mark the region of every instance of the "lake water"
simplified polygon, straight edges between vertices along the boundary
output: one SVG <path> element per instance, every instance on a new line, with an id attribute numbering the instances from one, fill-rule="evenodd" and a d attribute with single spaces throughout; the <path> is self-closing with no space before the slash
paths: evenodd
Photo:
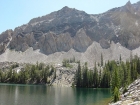
<path id="1" fill-rule="evenodd" d="M 80 88 L 62 87 L 52 87 L 54 86 L 49 87 L 40 85 L 28 85 L 4 84 L 0 84 L 0 105 L 104 105 L 110 100 L 111 94 L 109 89 L 96 89 Z"/>

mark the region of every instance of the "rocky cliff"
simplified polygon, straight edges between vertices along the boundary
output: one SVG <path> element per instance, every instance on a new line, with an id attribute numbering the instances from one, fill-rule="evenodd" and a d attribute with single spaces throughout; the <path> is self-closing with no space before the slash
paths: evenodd
<path id="1" fill-rule="evenodd" d="M 29 21 L 30 22 L 19 27 L 17 27 L 12 31 L 13 30 L 8 30 L 4 32 L 0 35 L 0 48 L 1 58 L 4 58 L 4 60 L 9 60 L 7 56 L 7 49 L 9 53 L 9 49 L 12 51 L 21 52 L 25 52 L 29 50 L 29 48 L 33 48 L 33 51 L 39 50 L 40 53 L 47 56 L 51 55 L 55 53 L 69 52 L 69 51 L 73 50 L 78 53 L 78 54 L 81 58 L 81 54 L 85 53 L 85 55 L 90 46 L 94 46 L 97 45 L 93 43 L 98 43 L 102 47 L 99 49 L 93 49 L 100 53 L 101 54 L 97 54 L 100 55 L 105 52 L 101 50 L 108 50 L 109 54 L 109 56 L 112 55 L 117 55 L 112 52 L 111 46 L 112 46 L 112 42 L 116 44 L 120 44 L 124 50 L 121 51 L 125 52 L 130 51 L 139 48 L 140 44 L 140 2 L 136 3 L 137 4 L 132 4 L 130 2 L 126 3 L 127 4 L 121 7 L 115 8 L 114 8 L 104 13 L 95 15 L 85 13 L 84 11 L 80 11 L 72 8 L 66 7 L 65 7 L 60 10 L 41 17 L 35 18 Z M 95 54 L 95 52 L 88 52 L 88 56 L 90 56 L 89 53 Z M 101 56 L 97 56 L 98 59 Z M 117 56 L 121 54 L 120 52 Z M 96 60 L 96 57 L 93 58 Z M 124 58 L 128 58 L 128 55 L 127 57 Z"/>

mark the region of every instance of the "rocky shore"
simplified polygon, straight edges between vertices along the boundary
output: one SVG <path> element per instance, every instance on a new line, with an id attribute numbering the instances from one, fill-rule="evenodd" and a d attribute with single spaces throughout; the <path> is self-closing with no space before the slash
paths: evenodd
<path id="1" fill-rule="evenodd" d="M 138 79 L 136 80 L 128 86 L 127 90 L 128 91 L 123 94 L 122 93 L 120 97 L 120 101 L 117 101 L 119 102 L 108 104 L 111 105 L 140 105 L 140 79 Z"/>

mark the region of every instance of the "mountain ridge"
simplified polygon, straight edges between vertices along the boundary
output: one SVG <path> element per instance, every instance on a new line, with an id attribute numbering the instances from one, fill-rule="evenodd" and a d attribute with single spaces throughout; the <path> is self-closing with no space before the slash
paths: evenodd
<path id="1" fill-rule="evenodd" d="M 116 8 L 111 9 L 106 12 L 102 14 L 95 14 L 97 15 L 89 14 L 85 13 L 87 12 L 77 10 L 73 8 L 70 8 L 66 6 L 62 8 L 63 9 L 51 13 L 44 16 L 31 19 L 28 23 L 16 28 L 13 30 L 8 30 L 4 32 L 0 35 L 0 53 L 3 54 L 7 49 L 14 50 L 18 52 L 24 52 L 30 48 L 31 47 L 34 51 L 39 49 L 40 53 L 44 54 L 48 56 L 51 54 L 59 52 L 67 52 L 71 50 L 72 49 L 79 53 L 85 53 L 87 50 L 89 46 L 90 46 L 95 42 L 99 43 L 102 49 L 108 49 L 112 46 L 111 45 L 112 40 L 115 44 L 119 43 L 122 46 L 129 50 L 134 50 L 140 46 L 140 2 L 133 4 L 129 1 L 124 6 Z"/>

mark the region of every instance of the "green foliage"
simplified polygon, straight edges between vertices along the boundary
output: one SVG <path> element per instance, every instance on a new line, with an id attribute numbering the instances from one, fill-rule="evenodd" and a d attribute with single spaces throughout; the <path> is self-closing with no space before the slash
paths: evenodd
<path id="1" fill-rule="evenodd" d="M 108 70 L 104 70 L 102 76 L 100 84 L 100 87 L 105 88 L 109 88 L 110 86 L 110 72 Z"/>
<path id="2" fill-rule="evenodd" d="M 16 63 L 12 65 L 11 68 L 13 69 L 20 66 L 18 65 L 20 64 Z"/>
<path id="3" fill-rule="evenodd" d="M 82 82 L 81 73 L 81 66 L 79 61 L 78 66 L 78 68 L 76 72 L 75 79 L 76 77 L 75 81 L 76 79 L 76 85 L 77 87 L 81 87 L 81 80 Z"/>
<path id="4" fill-rule="evenodd" d="M 125 85 L 125 88 L 123 90 L 123 94 L 129 91 L 128 90 Z"/>
<path id="5" fill-rule="evenodd" d="M 111 80 L 111 90 L 112 90 L 112 92 L 114 92 L 115 86 L 118 90 L 120 86 L 119 75 L 118 75 L 118 71 L 115 69 L 112 76 L 112 80 Z M 113 93 L 113 94 L 115 94 Z"/>
<path id="6" fill-rule="evenodd" d="M 114 89 L 113 100 L 115 102 L 119 101 L 120 93 L 119 95 L 119 90 L 116 86 Z"/>
<path id="7" fill-rule="evenodd" d="M 120 53 L 120 59 L 119 57 L 120 63 L 122 62 L 122 58 Z"/>
<path id="8" fill-rule="evenodd" d="M 63 67 L 72 68 L 73 66 L 69 63 L 72 63 L 72 61 L 65 59 L 62 61 L 62 65 Z"/>
<path id="9" fill-rule="evenodd" d="M 98 86 L 99 81 L 98 80 L 98 71 L 96 67 L 96 62 L 94 66 L 93 81 L 93 84 L 96 89 Z"/>
<path id="10" fill-rule="evenodd" d="M 43 83 L 48 83 L 47 78 L 48 80 L 48 77 L 53 75 L 53 78 L 56 78 L 56 71 L 54 67 L 53 66 L 49 67 L 51 66 L 45 66 L 45 64 L 41 63 L 38 64 L 38 61 L 36 65 L 26 64 L 25 68 L 23 68 L 18 72 L 14 69 L 12 68 L 18 67 L 14 65 L 14 66 L 12 65 L 10 69 L 6 71 L 4 71 L 0 70 L 0 82 L 3 83 L 16 83 L 25 84 L 29 83 L 32 84 L 36 83 L 34 84 Z"/>
<path id="11" fill-rule="evenodd" d="M 78 68 L 76 72 L 75 79 L 76 77 L 76 86 L 79 87 L 98 87 L 98 82 L 99 78 L 98 80 L 98 74 L 97 70 L 94 70 L 95 71 L 93 74 L 93 70 L 90 70 L 89 70 L 86 62 L 82 68 L 81 70 L 81 66 L 79 62 L 78 64 Z"/>
<path id="12" fill-rule="evenodd" d="M 75 77 L 76 82 L 75 82 L 77 87 L 85 87 L 102 88 L 111 88 L 113 95 L 115 87 L 119 89 L 120 87 L 124 87 L 127 86 L 136 79 L 138 78 L 138 75 L 140 75 L 140 57 L 139 59 L 136 55 L 134 58 L 132 56 L 130 61 L 123 62 L 123 61 L 120 62 L 112 60 L 113 61 L 108 61 L 108 62 L 103 65 L 105 66 L 99 67 L 99 65 L 97 69 L 96 64 L 94 66 L 94 70 L 89 70 L 87 67 L 87 62 L 81 69 L 81 65 L 79 64 L 78 63 L 78 68 Z"/>
<path id="13" fill-rule="evenodd" d="M 91 70 L 88 71 L 88 77 L 87 75 L 88 81 L 88 86 L 86 87 L 93 87 L 93 78 L 94 80 L 93 75 L 93 71 Z"/>
<path id="14" fill-rule="evenodd" d="M 83 78 L 82 83 L 82 87 L 87 87 L 88 85 L 88 70 L 87 63 L 85 63 L 85 65 L 83 67 L 83 71 L 82 76 Z"/>

